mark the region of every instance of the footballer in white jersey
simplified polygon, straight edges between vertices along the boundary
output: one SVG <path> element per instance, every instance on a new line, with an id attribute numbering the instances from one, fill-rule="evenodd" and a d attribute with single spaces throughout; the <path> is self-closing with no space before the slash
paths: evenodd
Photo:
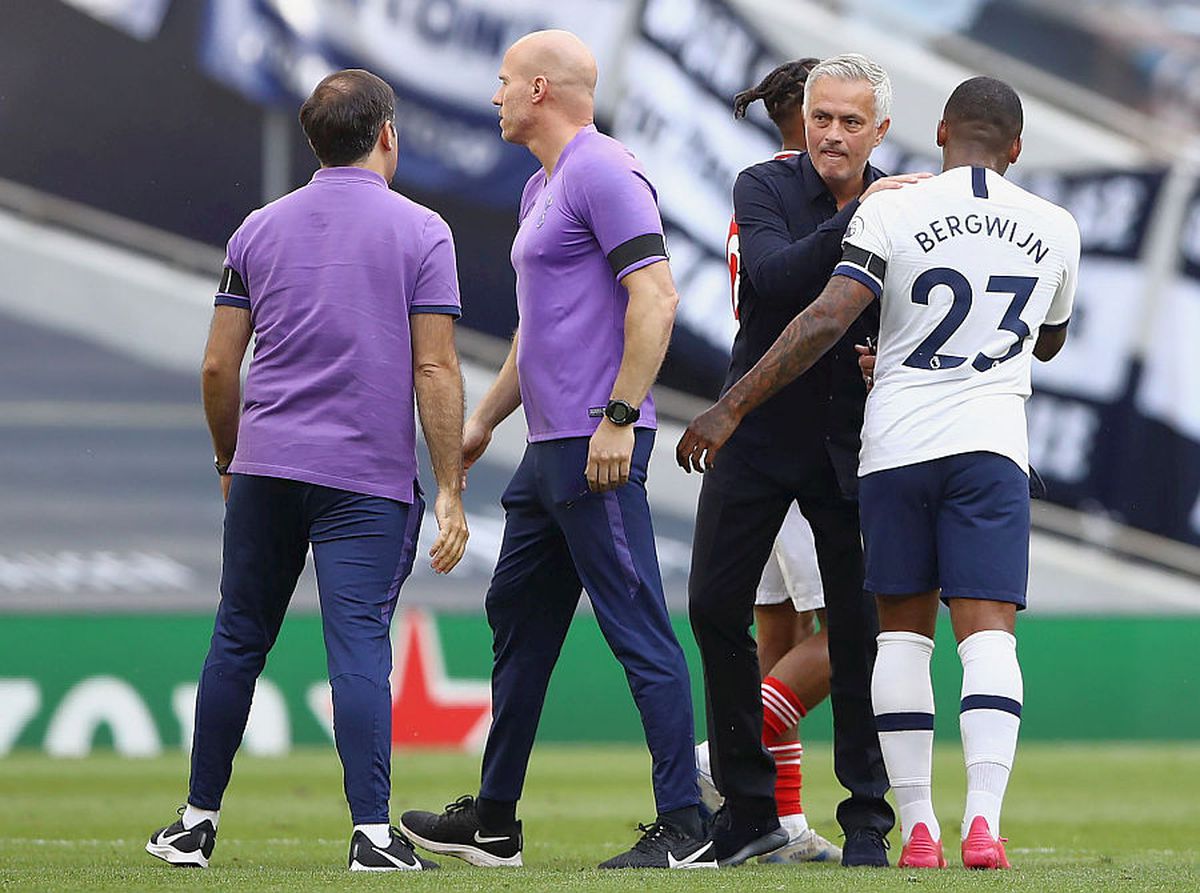
<path id="1" fill-rule="evenodd" d="M 962 865 L 971 869 L 1009 868 L 1000 827 L 1001 808 L 1016 749 L 1025 686 L 1016 653 L 1016 614 L 1026 603 L 1030 523 L 1025 399 L 1030 395 L 1031 358 L 1050 361 L 1063 346 L 1073 301 L 1080 249 L 1078 227 L 1067 212 L 1007 182 L 1002 175 L 1020 154 L 1023 111 L 1015 90 L 997 79 L 977 76 L 959 85 L 948 100 L 936 133 L 945 171 L 936 178 L 874 195 L 864 202 L 845 233 L 844 256 L 821 295 L 790 323 L 768 352 L 710 410 L 693 420 L 677 448 L 677 459 L 707 468 L 744 416 L 810 367 L 841 335 L 873 299 L 882 302 L 879 349 L 864 425 L 859 497 L 865 548 L 866 588 L 876 594 L 881 629 L 872 680 L 872 704 L 883 757 L 900 814 L 903 845 L 899 868 L 947 867 L 931 793 L 934 700 L 929 671 L 940 598 L 947 602 L 963 670 L 959 720 L 968 782 L 961 832 Z"/>
<path id="2" fill-rule="evenodd" d="M 882 299 L 879 350 L 864 423 L 859 476 L 950 455 L 979 451 L 999 453 L 1027 471 L 1028 457 L 1024 403 L 1031 391 L 1032 349 L 1041 328 L 1062 328 L 1069 320 L 1076 284 L 1080 246 L 1078 226 L 1067 211 L 1014 185 L 995 172 L 979 166 L 963 166 L 899 191 L 884 191 L 865 201 L 846 231 L 844 258 L 834 272 L 857 279 Z"/>

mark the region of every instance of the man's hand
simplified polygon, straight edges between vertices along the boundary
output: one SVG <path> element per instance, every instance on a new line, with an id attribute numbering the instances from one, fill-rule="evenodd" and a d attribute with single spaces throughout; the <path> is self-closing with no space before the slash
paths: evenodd
<path id="1" fill-rule="evenodd" d="M 593 492 L 602 492 L 614 489 L 627 483 L 630 474 L 635 438 L 633 425 L 616 426 L 605 417 L 590 439 L 586 475 L 589 489 Z"/>
<path id="2" fill-rule="evenodd" d="M 220 484 L 223 498 L 223 502 L 227 503 L 229 497 L 232 480 L 232 474 L 220 474 Z"/>
<path id="3" fill-rule="evenodd" d="M 859 356 L 858 362 L 865 386 L 868 392 L 873 388 L 876 359 L 875 349 L 870 345 L 859 345 L 855 344 L 855 349 Z"/>
<path id="4" fill-rule="evenodd" d="M 434 543 L 429 553 L 433 570 L 438 573 L 449 573 L 458 563 L 465 552 L 469 533 L 460 493 L 439 490 L 434 509 L 439 531 Z"/>
<path id="5" fill-rule="evenodd" d="M 741 420 L 728 407 L 722 399 L 708 410 L 692 420 L 678 444 L 676 452 L 677 463 L 690 474 L 692 470 L 703 473 L 714 466 L 716 455 L 736 429 Z"/>
<path id="6" fill-rule="evenodd" d="M 916 173 L 896 175 L 875 179 L 859 198 L 860 202 L 877 192 L 892 189 L 896 189 L 919 182 L 934 175 L 927 172 L 918 172 Z"/>
<path id="7" fill-rule="evenodd" d="M 463 435 L 463 473 L 461 485 L 461 489 L 465 490 L 467 485 L 467 471 L 483 454 L 490 443 L 493 431 L 478 421 L 474 415 L 465 423 Z"/>

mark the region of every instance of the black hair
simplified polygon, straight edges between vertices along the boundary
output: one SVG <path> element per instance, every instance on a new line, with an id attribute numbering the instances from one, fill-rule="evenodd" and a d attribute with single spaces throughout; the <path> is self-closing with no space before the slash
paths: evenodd
<path id="1" fill-rule="evenodd" d="M 797 110 L 802 107 L 805 83 L 810 72 L 819 63 L 818 59 L 810 57 L 781 64 L 767 74 L 757 86 L 738 93 L 734 98 L 733 111 L 736 118 L 743 118 L 749 105 L 761 99 L 771 120 L 778 126 Z"/>
<path id="2" fill-rule="evenodd" d="M 1023 126 L 1023 110 L 1021 100 L 1013 88 L 1006 83 L 994 78 L 981 76 L 966 80 L 955 89 L 947 101 L 942 118 L 954 131 L 964 127 L 970 130 L 965 136 L 972 141 L 994 150 L 1003 151 L 1021 134 Z"/>
<path id="3" fill-rule="evenodd" d="M 324 166 L 344 166 L 357 162 L 370 153 L 384 124 L 395 117 L 395 97 L 391 87 L 379 77 L 363 69 L 349 69 L 333 73 L 322 80 L 302 106 L 299 113 L 300 123 L 317 158 Z"/>

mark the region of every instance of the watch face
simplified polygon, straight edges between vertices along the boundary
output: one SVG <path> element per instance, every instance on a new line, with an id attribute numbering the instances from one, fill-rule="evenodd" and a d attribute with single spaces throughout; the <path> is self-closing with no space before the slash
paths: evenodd
<path id="1" fill-rule="evenodd" d="M 612 400 L 606 407 L 605 414 L 612 423 L 619 426 L 628 425 L 637 419 L 638 415 L 637 411 L 631 406 L 623 400 Z"/>

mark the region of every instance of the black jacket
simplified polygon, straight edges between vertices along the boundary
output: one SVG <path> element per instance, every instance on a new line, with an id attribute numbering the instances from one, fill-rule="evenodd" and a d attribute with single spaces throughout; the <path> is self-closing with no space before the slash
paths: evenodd
<path id="1" fill-rule="evenodd" d="M 735 339 L 725 390 L 752 368 L 794 318 L 820 294 L 841 256 L 844 231 L 860 205 L 856 199 L 840 210 L 806 153 L 783 160 L 772 160 L 749 167 L 740 174 L 734 187 L 734 211 L 740 243 L 739 330 Z M 866 394 L 853 345 L 878 336 L 879 304 L 874 301 L 832 349 L 809 370 L 745 418 L 728 444 L 745 460 L 768 472 L 780 462 L 803 462 L 827 452 L 845 496 L 857 494 L 858 455 Z M 884 174 L 867 165 L 866 183 Z"/>

